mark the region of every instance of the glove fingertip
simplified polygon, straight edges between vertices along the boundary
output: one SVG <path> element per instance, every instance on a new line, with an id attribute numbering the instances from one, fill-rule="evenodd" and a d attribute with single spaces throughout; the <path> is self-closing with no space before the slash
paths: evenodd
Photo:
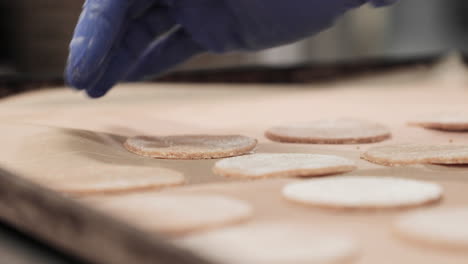
<path id="1" fill-rule="evenodd" d="M 117 84 L 118 80 L 111 75 L 112 76 L 106 78 L 102 78 L 100 79 L 91 86 L 87 87 L 86 90 L 87 95 L 91 98 L 99 98 L 105 95 Z"/>
<path id="2" fill-rule="evenodd" d="M 86 92 L 89 98 L 96 99 L 101 97 L 105 95 L 110 89 L 111 88 L 106 88 L 108 89 L 97 89 L 87 90 Z"/>
<path id="3" fill-rule="evenodd" d="M 78 73 L 75 69 L 68 65 L 66 69 L 64 74 L 65 84 L 70 87 L 77 90 L 81 90 L 86 89 L 86 84 L 87 82 L 81 78 L 81 74 Z"/>

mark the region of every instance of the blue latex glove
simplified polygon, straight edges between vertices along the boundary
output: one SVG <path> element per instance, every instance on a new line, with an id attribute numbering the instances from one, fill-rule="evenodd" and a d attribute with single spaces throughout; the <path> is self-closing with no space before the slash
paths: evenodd
<path id="1" fill-rule="evenodd" d="M 224 52 L 238 50 L 258 50 L 293 42 L 314 34 L 330 26 L 336 18 L 349 10 L 371 1 L 376 6 L 389 4 L 397 0 L 87 0 L 70 45 L 70 52 L 66 73 L 66 81 L 73 87 L 86 90 L 90 97 L 101 97 L 113 86 L 120 81 L 134 81 L 159 74 L 197 54 L 204 52 Z"/>

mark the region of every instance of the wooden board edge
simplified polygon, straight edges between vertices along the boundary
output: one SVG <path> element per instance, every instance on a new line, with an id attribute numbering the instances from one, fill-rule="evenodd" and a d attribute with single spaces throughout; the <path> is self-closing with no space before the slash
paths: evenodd
<path id="1" fill-rule="evenodd" d="M 180 264 L 209 264 L 211 263 L 188 251 L 177 248 L 155 235 L 149 235 L 137 229 L 122 223 L 60 194 L 42 187 L 4 169 L 0 169 L 0 218 L 14 227 L 52 246 L 85 260 L 98 264 L 126 264 L 130 263 L 149 264 L 175 263 Z"/>

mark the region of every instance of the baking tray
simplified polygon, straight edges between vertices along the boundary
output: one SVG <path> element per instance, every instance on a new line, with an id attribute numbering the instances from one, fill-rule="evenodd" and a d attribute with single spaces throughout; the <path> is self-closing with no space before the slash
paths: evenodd
<path id="1" fill-rule="evenodd" d="M 444 199 L 435 207 L 467 206 L 468 169 L 464 167 L 448 167 L 432 165 L 401 167 L 383 167 L 359 159 L 360 154 L 371 146 L 398 142 L 460 144 L 468 144 L 468 137 L 463 133 L 449 133 L 406 126 L 407 121 L 420 115 L 437 111 L 466 109 L 467 88 L 466 80 L 452 75 L 453 71 L 441 73 L 438 69 L 418 69 L 401 71 L 369 77 L 317 84 L 273 85 L 203 84 L 153 84 L 120 86 L 102 100 L 89 100 L 67 89 L 54 89 L 20 95 L 0 102 L 0 124 L 5 138 L 0 163 L 16 175 L 2 171 L 2 201 L 0 217 L 21 229 L 71 253 L 98 263 L 177 263 L 167 262 L 170 258 L 180 256 L 197 262 L 195 255 L 180 253 L 165 243 L 171 243 L 155 233 L 148 232 L 135 225 L 126 225 L 95 209 L 80 198 L 61 195 L 50 190 L 39 181 L 30 178 L 28 161 L 23 159 L 20 167 L 14 157 L 19 150 L 33 146 L 43 138 L 33 131 L 62 131 L 62 136 L 49 138 L 64 140 L 70 151 L 77 151 L 84 154 L 76 158 L 92 159 L 91 151 L 106 155 L 118 153 L 119 161 L 141 159 L 142 163 L 179 170 L 187 176 L 187 185 L 156 191 L 169 194 L 221 194 L 244 200 L 252 204 L 255 212 L 253 219 L 245 224 L 249 225 L 273 222 L 313 225 L 319 229 L 346 233 L 358 238 L 361 248 L 360 257 L 353 263 L 466 263 L 467 254 L 440 250 L 401 240 L 392 233 L 390 227 L 396 216 L 408 210 L 341 212 L 310 208 L 285 201 L 279 193 L 282 186 L 297 179 L 267 179 L 248 182 L 218 177 L 210 172 L 215 160 L 191 161 L 164 161 L 139 157 L 124 151 L 121 144 L 125 137 L 142 134 L 209 133 L 216 134 L 237 133 L 259 138 L 258 152 L 278 152 L 335 154 L 355 160 L 360 168 L 348 175 L 379 176 L 391 176 L 439 182 L 445 190 Z M 263 137 L 264 130 L 274 124 L 304 121 L 347 116 L 378 121 L 390 127 L 393 133 L 392 140 L 383 143 L 352 145 L 314 145 L 273 143 Z M 26 136 L 30 139 L 19 144 L 17 137 Z M 81 144 L 73 144 L 78 138 Z"/>

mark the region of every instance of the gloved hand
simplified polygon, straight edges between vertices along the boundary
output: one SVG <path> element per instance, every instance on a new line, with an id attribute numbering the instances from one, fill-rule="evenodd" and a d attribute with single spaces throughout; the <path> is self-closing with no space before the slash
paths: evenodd
<path id="1" fill-rule="evenodd" d="M 370 1 L 377 6 L 389 4 L 397 0 L 87 0 L 70 45 L 70 52 L 66 73 L 66 79 L 68 84 L 78 89 L 85 89 L 90 97 L 101 97 L 113 86 L 120 81 L 134 81 L 161 73 L 197 54 L 204 52 L 224 52 L 238 50 L 258 50 L 293 42 L 316 33 L 330 26 L 336 17 L 340 16 L 348 10 Z"/>

